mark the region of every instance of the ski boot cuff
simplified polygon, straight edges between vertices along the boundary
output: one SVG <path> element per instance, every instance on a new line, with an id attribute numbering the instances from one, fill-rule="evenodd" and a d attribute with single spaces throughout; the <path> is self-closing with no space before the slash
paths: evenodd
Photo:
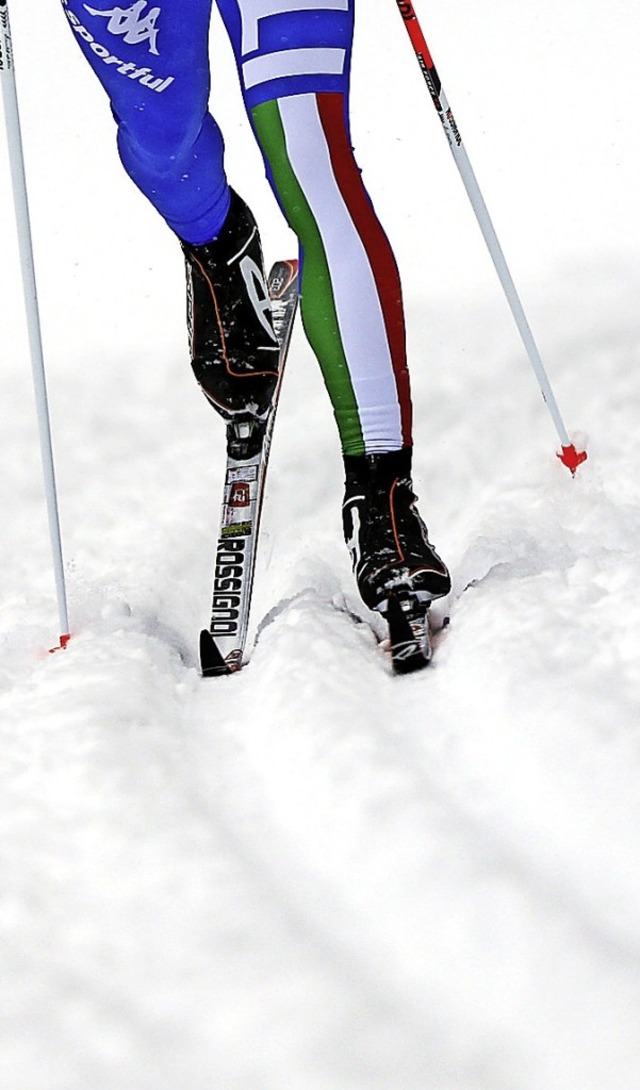
<path id="1" fill-rule="evenodd" d="M 247 244 L 257 227 L 255 219 L 249 207 L 235 191 L 230 188 L 230 206 L 223 225 L 217 237 L 209 242 L 198 244 L 193 244 L 181 239 L 180 243 L 186 257 L 195 256 L 204 264 L 223 261 L 233 258 Z"/>
<path id="2" fill-rule="evenodd" d="M 347 488 L 355 486 L 363 488 L 370 484 L 387 489 L 396 479 L 411 479 L 412 455 L 412 447 L 405 447 L 400 450 L 367 455 L 343 455 L 345 470 L 345 481 Z"/>

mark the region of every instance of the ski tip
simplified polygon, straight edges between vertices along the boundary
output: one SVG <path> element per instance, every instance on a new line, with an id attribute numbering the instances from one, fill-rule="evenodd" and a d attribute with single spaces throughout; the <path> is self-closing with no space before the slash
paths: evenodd
<path id="1" fill-rule="evenodd" d="M 403 675 L 423 669 L 430 664 L 432 652 L 428 619 L 428 607 L 409 598 L 397 595 L 390 595 L 388 603 L 386 617 L 389 626 L 390 648 L 393 670 L 395 674 Z"/>
<path id="2" fill-rule="evenodd" d="M 200 634 L 200 661 L 202 677 L 211 677 L 228 675 L 234 672 L 222 655 L 218 648 L 212 635 L 208 630 L 202 630 Z"/>

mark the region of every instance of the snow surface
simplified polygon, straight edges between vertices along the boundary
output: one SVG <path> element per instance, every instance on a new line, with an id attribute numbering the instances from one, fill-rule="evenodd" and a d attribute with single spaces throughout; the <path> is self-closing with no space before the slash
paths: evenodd
<path id="1" fill-rule="evenodd" d="M 0 1085 L 10 1090 L 618 1090 L 640 1088 L 640 564 L 639 405 L 640 282 L 638 12 L 622 0 L 418 4 L 430 45 L 570 429 L 589 434 L 590 459 L 574 480 L 555 458 L 555 438 L 392 0 L 361 0 L 354 83 L 354 138 L 366 178 L 397 252 L 405 280 L 416 413 L 416 484 L 431 534 L 456 576 L 450 628 L 439 638 L 433 669 L 405 679 L 393 678 L 368 626 L 355 624 L 337 605 L 360 610 L 340 532 L 341 468 L 333 422 L 314 362 L 298 329 L 274 444 L 253 624 L 260 638 L 242 675 L 204 683 L 195 665 L 196 636 L 207 615 L 223 452 L 222 430 L 195 387 L 186 358 L 182 266 L 174 240 L 118 169 L 108 108 L 54 6 L 24 0 L 11 11 L 28 170 L 73 634 L 66 653 L 45 654 L 58 632 L 5 154 L 0 155 L 2 383 L 0 750 Z M 269 259 L 295 250 L 262 177 L 215 18 L 215 98 L 228 141 L 230 174 L 259 213 Z"/>

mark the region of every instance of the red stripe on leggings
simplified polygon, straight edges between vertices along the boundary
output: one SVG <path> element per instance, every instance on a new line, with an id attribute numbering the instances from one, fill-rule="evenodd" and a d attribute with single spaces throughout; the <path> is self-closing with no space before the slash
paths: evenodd
<path id="1" fill-rule="evenodd" d="M 344 96 L 339 93 L 320 93 L 316 95 L 320 120 L 325 134 L 336 181 L 367 254 L 380 300 L 395 378 L 401 415 L 403 442 L 405 446 L 412 445 L 412 410 L 409 377 L 406 354 L 406 336 L 400 279 L 393 252 L 366 191 L 350 143 L 346 125 Z"/>

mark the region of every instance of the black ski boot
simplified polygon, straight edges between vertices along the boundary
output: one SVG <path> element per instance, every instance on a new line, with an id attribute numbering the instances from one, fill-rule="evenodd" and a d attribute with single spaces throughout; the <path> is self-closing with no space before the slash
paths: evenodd
<path id="1" fill-rule="evenodd" d="M 447 594 L 451 587 L 449 572 L 429 541 L 426 528 L 416 508 L 411 478 L 411 447 L 394 452 L 361 456 L 345 456 L 346 483 L 343 510 L 343 525 L 345 540 L 350 551 L 359 592 L 365 604 L 385 617 L 389 625 L 393 666 L 399 674 L 424 667 L 431 658 L 428 622 L 428 610 L 430 602 Z"/>
<path id="2" fill-rule="evenodd" d="M 213 242 L 198 245 L 181 242 L 186 261 L 187 287 L 187 315 L 192 366 L 197 380 L 209 401 L 228 423 L 264 421 L 269 411 L 277 382 L 279 346 L 272 322 L 270 302 L 266 286 L 260 239 L 254 216 L 244 202 L 232 189 L 230 209 L 220 234 Z"/>

